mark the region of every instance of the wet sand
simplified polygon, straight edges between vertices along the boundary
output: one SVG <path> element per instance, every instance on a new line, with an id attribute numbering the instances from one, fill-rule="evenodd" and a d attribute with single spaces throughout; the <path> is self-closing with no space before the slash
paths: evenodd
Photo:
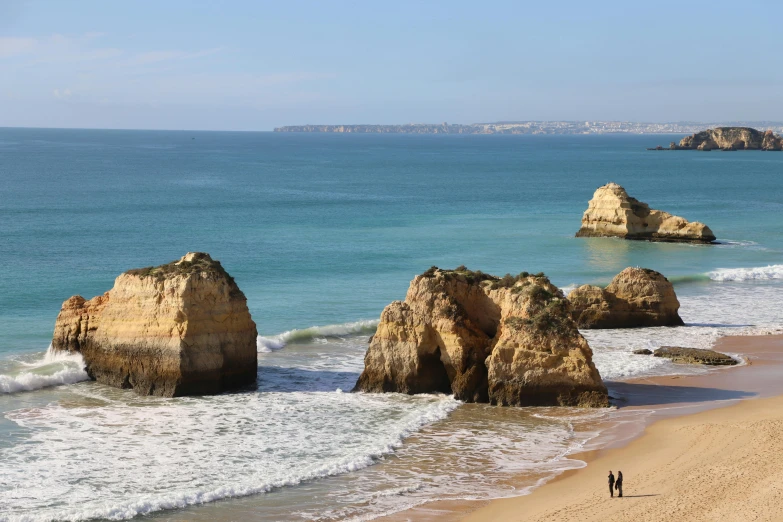
<path id="1" fill-rule="evenodd" d="M 529 495 L 489 501 L 437 501 L 384 518 L 388 521 L 443 521 L 447 520 L 492 521 L 688 520 L 783 520 L 783 468 L 783 335 L 723 338 L 714 346 L 717 351 L 742 354 L 747 364 L 686 376 L 666 376 L 607 383 L 621 421 L 595 441 L 602 449 L 580 453 L 570 457 L 586 462 L 585 468 L 565 472 Z M 607 470 L 623 470 L 625 478 L 625 498 L 610 499 L 606 483 Z"/>

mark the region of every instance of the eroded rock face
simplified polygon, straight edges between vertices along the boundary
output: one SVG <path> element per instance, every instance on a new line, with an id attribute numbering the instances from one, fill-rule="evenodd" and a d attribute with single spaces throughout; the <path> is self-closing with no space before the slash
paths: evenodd
<path id="1" fill-rule="evenodd" d="M 752 128 L 742 127 L 720 127 L 709 129 L 683 138 L 678 145 L 671 148 L 684 149 L 711 150 L 715 149 L 728 150 L 781 150 L 781 138 L 777 136 L 770 130 L 763 132 Z"/>
<path id="2" fill-rule="evenodd" d="M 649 269 L 629 267 L 620 272 L 605 289 L 592 285 L 583 285 L 572 291 L 567 298 L 571 304 L 572 316 L 579 328 L 592 329 L 625 328 L 659 326 L 680 326 L 684 324 L 678 313 L 680 305 L 671 283 L 660 273 Z"/>
<path id="3" fill-rule="evenodd" d="M 603 407 L 608 405 L 607 391 L 592 361 L 592 351 L 571 320 L 568 300 L 543 275 L 533 276 L 523 273 L 516 277 L 508 276 L 501 279 L 460 267 L 455 271 L 441 270 L 434 267 L 411 282 L 405 301 L 394 301 L 383 310 L 380 323 L 365 357 L 365 368 L 358 381 L 355 390 L 370 392 L 428 393 L 433 392 L 453 393 L 460 400 L 506 405 L 550 405 Z"/>
<path id="4" fill-rule="evenodd" d="M 623 187 L 615 183 L 609 183 L 596 190 L 583 216 L 581 227 L 575 237 L 617 237 L 628 239 L 656 241 L 709 243 L 715 241 L 715 236 L 708 226 L 699 222 L 689 222 L 685 219 L 659 210 L 651 209 L 648 205 L 629 196 Z"/>
<path id="5" fill-rule="evenodd" d="M 654 357 L 663 357 L 671 359 L 673 362 L 689 364 L 701 364 L 713 366 L 736 365 L 737 361 L 731 357 L 725 354 L 711 350 L 691 348 L 664 346 L 655 350 Z"/>
<path id="6" fill-rule="evenodd" d="M 205 253 L 189 253 L 178 261 L 166 265 L 128 271 L 117 278 L 111 290 L 90 300 L 75 296 L 65 301 L 56 322 L 52 344 L 54 349 L 82 353 L 89 376 L 102 383 L 121 388 L 132 388 L 141 395 L 172 396 L 213 394 L 255 383 L 257 374 L 256 326 L 250 315 L 244 295 L 218 262 Z"/>

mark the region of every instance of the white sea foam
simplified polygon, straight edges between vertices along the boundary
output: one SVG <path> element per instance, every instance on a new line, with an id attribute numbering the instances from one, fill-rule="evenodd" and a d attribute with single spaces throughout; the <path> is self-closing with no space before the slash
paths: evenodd
<path id="1" fill-rule="evenodd" d="M 89 379 L 85 369 L 84 362 L 80 354 L 72 354 L 64 352 L 55 352 L 50 345 L 46 353 L 41 359 L 30 362 L 19 362 L 17 369 L 5 374 L 0 374 L 0 394 L 4 394 L 36 390 L 48 387 L 75 383 Z"/>
<path id="2" fill-rule="evenodd" d="M 778 280 L 783 279 L 783 265 L 771 265 L 764 267 L 737 268 L 727 269 L 720 269 L 706 273 L 711 280 L 723 282 Z"/>
<path id="3" fill-rule="evenodd" d="M 290 330 L 277 335 L 267 337 L 263 336 L 258 336 L 257 341 L 257 346 L 258 352 L 270 352 L 284 348 L 288 344 L 294 342 L 305 342 L 312 341 L 316 339 L 322 339 L 362 334 L 372 334 L 379 324 L 379 320 L 361 320 L 335 325 L 317 326 L 301 329 Z"/>

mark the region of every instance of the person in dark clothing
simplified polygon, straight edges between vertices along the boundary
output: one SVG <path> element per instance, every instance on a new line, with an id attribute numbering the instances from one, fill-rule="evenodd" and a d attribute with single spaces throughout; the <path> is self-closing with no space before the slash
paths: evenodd
<path id="1" fill-rule="evenodd" d="M 623 476 L 621 471 L 618 471 L 618 475 L 616 480 L 615 487 L 618 492 L 618 497 L 622 497 L 623 495 L 622 491 L 623 481 Z"/>
<path id="2" fill-rule="evenodd" d="M 611 469 L 609 472 L 608 478 L 608 482 L 610 494 L 611 497 L 614 497 L 614 493 L 615 479 L 614 474 L 613 476 Z"/>

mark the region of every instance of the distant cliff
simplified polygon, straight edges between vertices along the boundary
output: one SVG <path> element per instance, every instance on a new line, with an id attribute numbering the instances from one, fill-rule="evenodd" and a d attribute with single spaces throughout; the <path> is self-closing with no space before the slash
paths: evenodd
<path id="1" fill-rule="evenodd" d="M 302 133 L 348 133 L 399 134 L 543 134 L 558 135 L 601 134 L 622 133 L 629 134 L 694 133 L 706 128 L 723 127 L 761 127 L 783 133 L 783 122 L 683 122 L 653 123 L 618 121 L 501 121 L 503 122 L 462 124 L 418 124 L 386 125 L 368 124 L 346 125 L 299 125 L 278 127 L 273 130 L 279 133 L 291 132 Z"/>
<path id="2" fill-rule="evenodd" d="M 685 137 L 677 144 L 672 142 L 668 150 L 697 150 L 703 151 L 720 150 L 728 151 L 745 150 L 758 150 L 779 151 L 783 150 L 783 139 L 771 130 L 763 131 L 748 127 L 716 127 Z M 667 150 L 659 146 L 654 150 Z"/>

